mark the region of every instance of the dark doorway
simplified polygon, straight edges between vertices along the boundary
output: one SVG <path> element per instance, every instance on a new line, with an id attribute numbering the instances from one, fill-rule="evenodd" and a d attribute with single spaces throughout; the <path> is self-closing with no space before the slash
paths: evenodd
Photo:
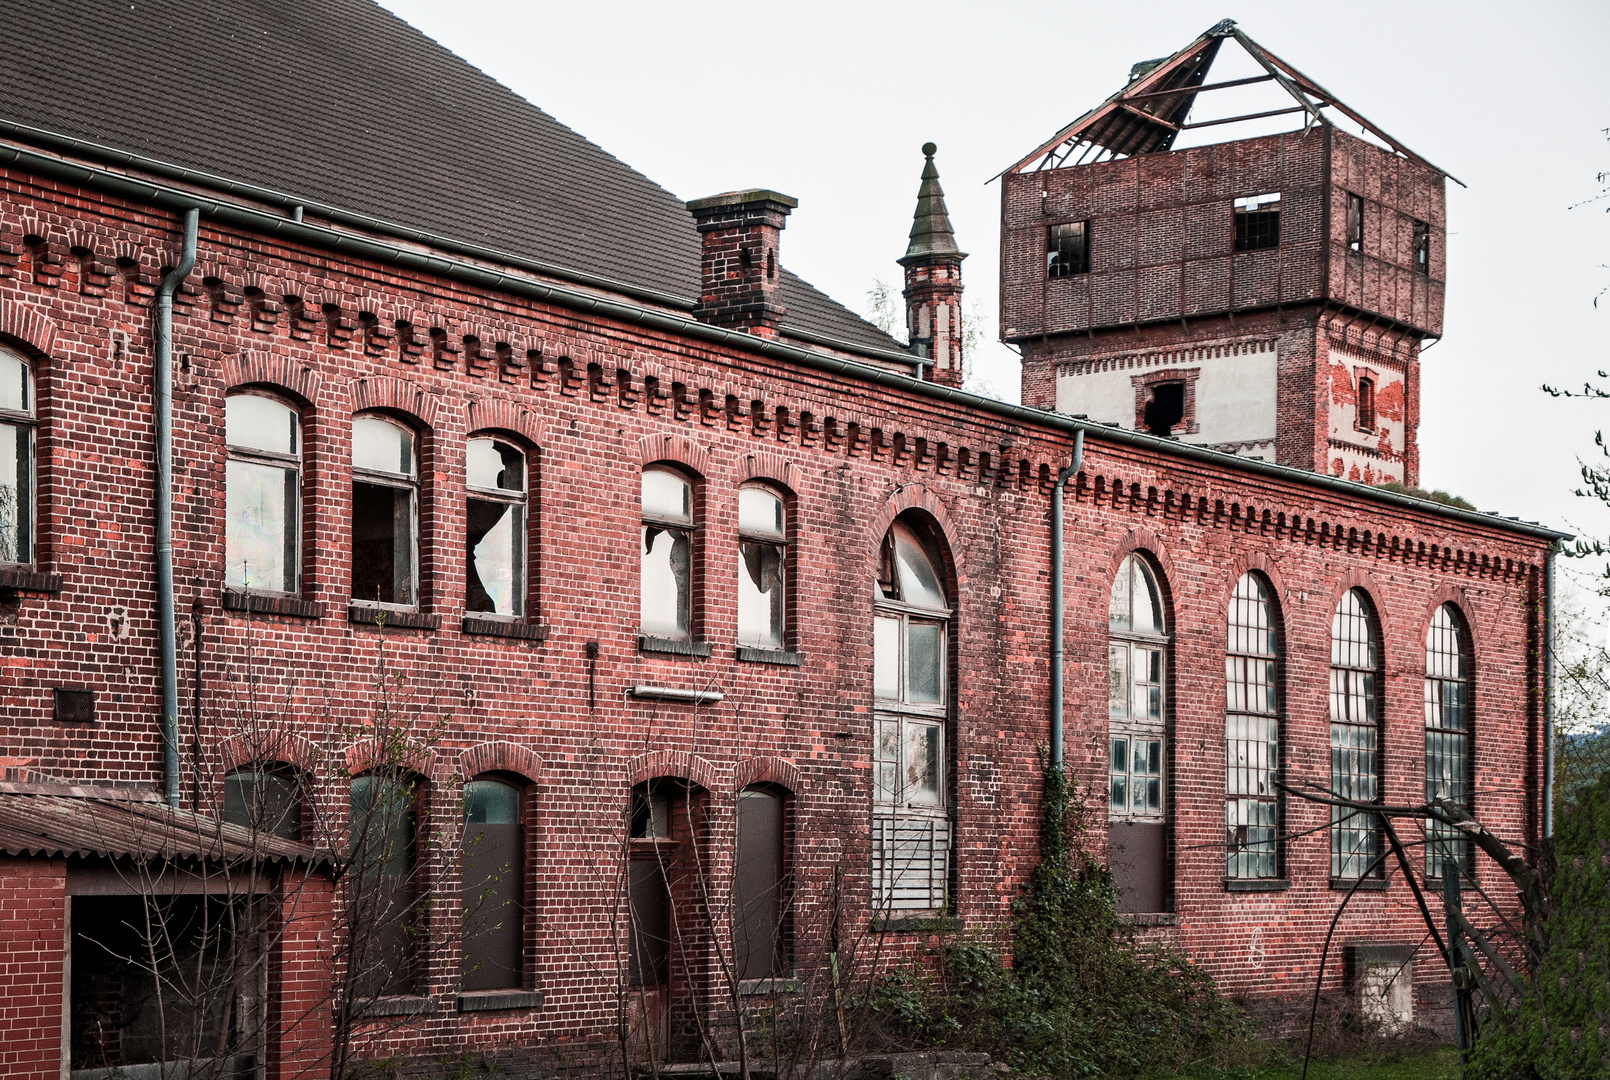
<path id="1" fill-rule="evenodd" d="M 1181 382 L 1166 382 L 1155 384 L 1152 388 L 1152 396 L 1144 411 L 1144 421 L 1149 433 L 1161 437 L 1169 437 L 1184 418 L 1185 412 L 1185 384 Z"/>
<path id="2" fill-rule="evenodd" d="M 737 811 L 737 845 L 734 924 L 734 950 L 740 979 L 757 979 L 783 975 L 786 908 L 784 893 L 785 886 L 783 798 L 766 790 L 746 790 L 740 793 Z"/>

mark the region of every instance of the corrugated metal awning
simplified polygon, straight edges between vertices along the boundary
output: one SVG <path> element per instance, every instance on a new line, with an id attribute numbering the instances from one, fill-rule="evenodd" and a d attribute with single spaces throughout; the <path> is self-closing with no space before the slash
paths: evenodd
<path id="1" fill-rule="evenodd" d="M 161 860 L 189 858 L 226 862 L 253 862 L 315 864 L 329 861 L 327 856 L 308 846 L 154 802 L 47 794 L 0 793 L 0 852 L 15 856 L 95 856 Z"/>

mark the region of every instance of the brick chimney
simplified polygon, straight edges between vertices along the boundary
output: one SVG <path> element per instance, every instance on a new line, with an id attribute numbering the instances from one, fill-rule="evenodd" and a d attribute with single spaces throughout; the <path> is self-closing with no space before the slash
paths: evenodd
<path id="1" fill-rule="evenodd" d="M 701 295 L 694 314 L 700 321 L 765 337 L 777 337 L 779 320 L 787 312 L 780 300 L 779 234 L 785 226 L 787 214 L 799 204 L 797 200 L 770 190 L 750 189 L 691 201 L 687 204 L 702 238 L 701 271 Z"/>
<path id="2" fill-rule="evenodd" d="M 899 261 L 904 269 L 908 327 L 913 346 L 918 354 L 933 361 L 925 373 L 929 380 L 959 388 L 963 381 L 961 261 L 967 257 L 957 247 L 934 160 L 937 146 L 929 142 L 921 148 L 926 157 L 907 252 Z"/>

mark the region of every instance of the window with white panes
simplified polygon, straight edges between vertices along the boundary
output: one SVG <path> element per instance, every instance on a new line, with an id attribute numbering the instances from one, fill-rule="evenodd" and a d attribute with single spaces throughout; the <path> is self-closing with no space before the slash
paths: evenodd
<path id="1" fill-rule="evenodd" d="M 34 557 L 34 456 L 36 415 L 30 365 L 19 356 L 0 347 L 0 564 L 31 564 Z"/>
<path id="2" fill-rule="evenodd" d="M 692 481 L 681 473 L 661 465 L 644 469 L 641 482 L 642 526 L 640 536 L 640 632 L 646 635 L 679 640 L 692 640 L 692 558 L 695 529 Z"/>
<path id="3" fill-rule="evenodd" d="M 1379 655 L 1374 617 L 1368 597 L 1356 587 L 1342 596 L 1333 618 L 1330 694 L 1331 746 L 1331 790 L 1339 797 L 1360 802 L 1376 801 L 1379 788 L 1378 759 L 1379 730 L 1378 695 Z M 1377 815 L 1334 805 L 1330 814 L 1331 878 L 1345 880 L 1382 874 L 1377 858 L 1381 849 L 1380 826 Z"/>
<path id="4" fill-rule="evenodd" d="M 748 486 L 739 490 L 738 644 L 777 651 L 785 648 L 787 517 L 784 500 L 775 490 L 761 486 Z"/>
<path id="5" fill-rule="evenodd" d="M 1278 634 L 1269 589 L 1261 576 L 1251 572 L 1240 577 L 1231 598 L 1227 622 L 1226 669 L 1226 878 L 1239 879 L 1277 878 L 1279 873 L 1277 839 L 1279 820 L 1279 798 L 1275 785 L 1280 769 L 1280 724 L 1277 686 Z"/>
<path id="6" fill-rule="evenodd" d="M 1469 810 L 1471 806 L 1471 712 L 1467 633 L 1456 607 L 1446 603 L 1437 609 L 1427 633 L 1425 687 L 1425 794 L 1428 802 L 1440 799 Z M 1452 860 L 1466 876 L 1472 869 L 1471 842 L 1457 829 L 1437 822 L 1427 821 L 1426 871 L 1428 879 L 1441 880 L 1445 861 Z"/>
<path id="7" fill-rule="evenodd" d="M 1109 615 L 1109 818 L 1160 822 L 1164 818 L 1166 798 L 1164 788 L 1167 641 L 1159 590 L 1154 573 L 1143 558 L 1130 554 L 1121 565 L 1111 593 Z"/>
<path id="8" fill-rule="evenodd" d="M 225 584 L 232 588 L 287 593 L 299 592 L 301 441 L 299 412 L 281 400 L 258 394 L 244 393 L 231 396 L 225 400 L 225 423 L 228 458 L 226 469 Z"/>
<path id="9" fill-rule="evenodd" d="M 354 603 L 400 608 L 412 608 L 418 603 L 418 574 L 419 470 L 416 432 L 397 421 L 376 415 L 363 415 L 354 419 L 352 429 L 352 549 L 351 598 Z"/>
<path id="10" fill-rule="evenodd" d="M 466 446 L 467 515 L 466 520 L 466 611 L 512 617 L 524 616 L 526 585 L 527 491 L 526 454 L 509 440 L 480 436 L 469 439 Z"/>
<path id="11" fill-rule="evenodd" d="M 947 893 L 949 841 L 947 806 L 948 629 L 951 616 L 937 541 L 920 521 L 901 519 L 888 530 L 881 549 L 873 618 L 875 731 L 874 756 L 873 883 L 876 903 L 888 909 L 929 910 L 943 907 Z"/>

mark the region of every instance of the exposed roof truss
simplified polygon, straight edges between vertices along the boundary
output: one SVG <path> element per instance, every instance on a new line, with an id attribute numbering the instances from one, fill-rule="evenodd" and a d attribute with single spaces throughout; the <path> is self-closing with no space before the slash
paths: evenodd
<path id="1" fill-rule="evenodd" d="M 1227 18 L 1169 57 L 1135 65 L 1128 83 L 1100 105 L 1068 125 L 1005 172 L 1034 172 L 1170 150 L 1183 131 L 1301 113 L 1304 128 L 1333 123 L 1324 110 L 1334 109 L 1399 154 L 1464 184 L 1412 151 L 1281 58 L 1261 47 Z M 1293 102 L 1284 107 L 1190 123 L 1190 115 L 1200 94 L 1263 83 L 1275 83 Z M 1205 80 L 1226 39 L 1234 39 L 1264 74 L 1212 83 Z"/>

